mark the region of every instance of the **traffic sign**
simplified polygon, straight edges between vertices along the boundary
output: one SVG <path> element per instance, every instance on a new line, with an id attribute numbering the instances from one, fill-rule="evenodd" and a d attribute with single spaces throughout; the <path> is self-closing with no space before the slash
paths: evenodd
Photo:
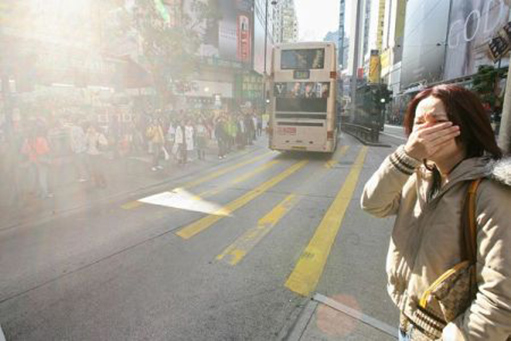
<path id="1" fill-rule="evenodd" d="M 498 61 L 503 57 L 510 51 L 511 47 L 511 22 L 508 22 L 499 32 L 497 35 L 492 38 L 488 44 L 489 49 L 491 57 L 494 61 Z"/>

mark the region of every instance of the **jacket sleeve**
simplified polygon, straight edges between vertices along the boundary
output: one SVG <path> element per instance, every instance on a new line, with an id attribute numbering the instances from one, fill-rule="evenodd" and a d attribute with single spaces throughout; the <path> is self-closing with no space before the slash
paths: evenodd
<path id="1" fill-rule="evenodd" d="M 415 170 L 421 163 L 421 162 L 407 155 L 404 150 L 404 146 L 400 146 L 392 154 L 387 157 L 377 171 L 371 177 L 364 187 L 363 193 L 361 199 L 361 205 L 362 209 L 375 216 L 380 217 L 384 217 L 396 214 L 398 210 L 403 187 Z"/>
<path id="2" fill-rule="evenodd" d="M 511 216 L 509 208 L 511 207 L 511 190 L 493 182 L 486 194 L 480 193 L 477 200 L 478 224 L 478 292 L 474 301 L 467 311 L 455 320 L 450 327 L 453 333 L 445 333 L 445 340 L 488 340 L 497 341 L 511 339 L 511 224 L 510 226 Z M 446 334 L 458 335 L 458 338 L 451 338 Z"/>

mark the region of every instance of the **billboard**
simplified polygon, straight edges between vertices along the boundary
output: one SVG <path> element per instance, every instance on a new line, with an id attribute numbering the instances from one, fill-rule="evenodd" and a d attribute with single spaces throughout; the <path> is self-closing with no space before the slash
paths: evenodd
<path id="1" fill-rule="evenodd" d="M 219 19 L 208 20 L 206 24 L 201 27 L 202 34 L 204 38 L 200 50 L 201 56 L 217 58 L 228 61 L 240 62 L 244 64 L 251 64 L 252 60 L 252 42 L 253 38 L 252 19 L 252 1 L 248 0 L 212 0 L 213 5 L 218 9 Z"/>
<path id="2" fill-rule="evenodd" d="M 379 83 L 380 81 L 381 68 L 380 62 L 380 58 L 378 50 L 371 50 L 370 57 L 369 65 L 368 82 L 371 83 Z"/>
<path id="3" fill-rule="evenodd" d="M 451 79 L 471 75 L 477 72 L 478 66 L 483 65 L 493 65 L 488 49 L 488 43 L 508 21 L 510 10 L 509 1 L 501 0 L 452 0 L 452 5 L 447 38 L 447 51 L 445 67 L 445 75 L 444 79 Z"/>
<path id="4" fill-rule="evenodd" d="M 406 88 L 420 83 L 425 84 L 436 82 L 442 80 L 443 76 L 443 69 L 445 54 L 445 40 L 447 33 L 449 10 L 450 1 L 437 1 L 409 0 L 406 6 L 406 15 L 402 62 L 401 87 Z"/>
<path id="5" fill-rule="evenodd" d="M 274 91 L 275 97 L 280 98 L 328 98 L 330 85 L 328 82 L 281 82 L 274 84 Z"/>

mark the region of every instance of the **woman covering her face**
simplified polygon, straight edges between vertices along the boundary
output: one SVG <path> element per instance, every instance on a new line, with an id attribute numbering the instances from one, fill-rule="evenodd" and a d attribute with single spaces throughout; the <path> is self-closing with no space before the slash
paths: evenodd
<path id="1" fill-rule="evenodd" d="M 478 97 L 466 89 L 451 85 L 440 85 L 419 93 L 409 105 L 405 119 L 405 129 L 408 136 L 408 141 L 387 157 L 365 186 L 360 204 L 364 210 L 378 217 L 396 216 L 387 259 L 388 293 L 401 312 L 400 327 L 400 340 L 415 339 L 414 334 L 419 328 L 412 317 L 416 315 L 420 300 L 435 281 L 448 270 L 463 260 L 461 239 L 463 206 L 468 187 L 474 179 L 482 179 L 476 193 L 476 206 L 475 219 L 477 231 L 476 270 L 477 292 L 469 307 L 452 321 L 447 321 L 440 331 L 443 340 L 508 340 L 511 335 L 511 158 L 504 158 L 496 143 L 489 119 Z"/>

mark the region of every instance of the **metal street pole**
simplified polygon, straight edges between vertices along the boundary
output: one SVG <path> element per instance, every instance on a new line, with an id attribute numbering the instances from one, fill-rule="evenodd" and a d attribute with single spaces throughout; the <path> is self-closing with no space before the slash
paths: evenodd
<path id="1" fill-rule="evenodd" d="M 499 145 L 505 154 L 511 153 L 511 63 L 508 70 L 504 100 L 504 101 L 499 132 Z"/>
<path id="2" fill-rule="evenodd" d="M 345 23 L 345 0 L 341 0 L 340 7 L 339 27 L 338 31 L 339 35 L 338 40 L 338 54 L 339 52 L 338 59 L 338 64 L 344 66 L 345 61 L 344 60 L 344 47 L 345 31 L 344 27 Z"/>
<path id="3" fill-rule="evenodd" d="M 359 48 L 360 32 L 361 10 L 362 0 L 356 0 L 355 30 L 354 34 L 353 53 L 353 62 L 351 84 L 351 116 L 352 122 L 355 118 L 356 102 L 356 94 L 357 86 L 358 70 Z"/>
<path id="4" fill-rule="evenodd" d="M 267 70 L 267 49 L 268 27 L 268 10 L 269 0 L 265 0 L 265 26 L 264 47 L 264 61 L 263 82 L 263 95 L 262 93 L 263 99 L 264 111 L 265 115 L 267 110 L 267 105 L 266 100 L 267 100 L 266 96 Z"/>

